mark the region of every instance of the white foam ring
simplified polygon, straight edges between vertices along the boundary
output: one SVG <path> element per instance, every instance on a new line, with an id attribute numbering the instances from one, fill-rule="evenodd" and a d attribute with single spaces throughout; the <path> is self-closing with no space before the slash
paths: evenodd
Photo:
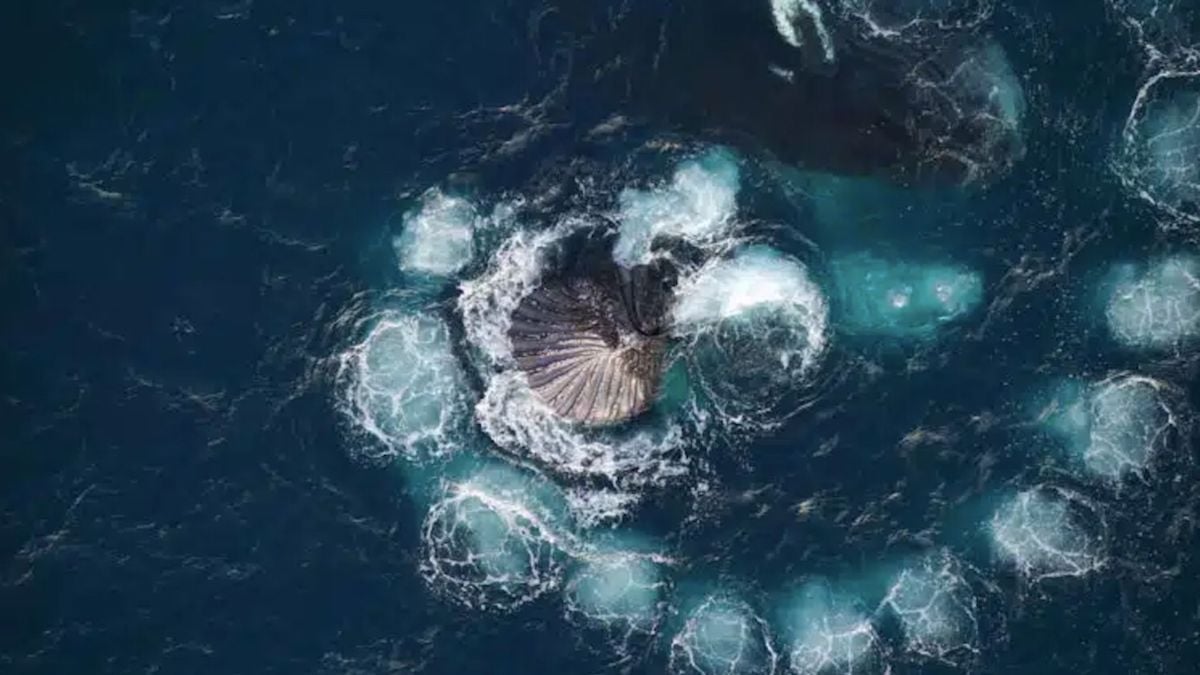
<path id="1" fill-rule="evenodd" d="M 633 424 L 607 428 L 586 428 L 563 419 L 537 397 L 513 358 L 508 334 L 514 309 L 540 285 L 551 252 L 559 242 L 580 229 L 594 227 L 592 219 L 569 217 L 543 232 L 515 231 L 500 247 L 484 274 L 462 284 L 459 304 L 466 335 L 486 387 L 474 410 L 480 427 L 508 456 L 540 466 L 555 474 L 593 479 L 592 487 L 604 487 L 602 498 L 573 498 L 571 502 L 581 522 L 592 524 L 620 517 L 645 490 L 704 468 L 698 453 L 711 438 L 712 429 L 761 431 L 773 428 L 792 412 L 796 391 L 811 376 L 826 347 L 828 311 L 824 297 L 801 263 L 765 247 L 750 247 L 728 260 L 718 260 L 689 271 L 676 294 L 675 335 L 682 338 L 689 387 L 668 387 L 680 399 Z M 736 165 L 727 152 L 716 150 L 682 164 L 667 192 L 625 193 L 623 213 L 641 234 L 675 236 L 721 248 L 735 228 Z M 703 225 L 661 227 L 662 201 L 682 201 L 707 219 Z M 640 244 L 629 249 L 637 256 L 649 250 Z M 710 187 L 720 194 L 704 196 Z"/>
<path id="2" fill-rule="evenodd" d="M 1142 85 L 1126 120 L 1121 151 L 1113 165 L 1114 171 L 1130 191 L 1174 220 L 1189 223 L 1200 223 L 1200 66 L 1193 64 L 1187 67 L 1163 66 Z M 1189 61 L 1200 59 L 1200 53 Z"/>
<path id="3" fill-rule="evenodd" d="M 793 640 L 789 660 L 790 669 L 798 675 L 818 675 L 824 673 L 841 673 L 845 675 L 885 671 L 886 667 L 881 641 L 869 617 L 846 598 L 836 597 L 823 583 L 806 588 L 798 605 L 792 610 L 790 619 L 794 625 L 790 627 Z"/>
<path id="4" fill-rule="evenodd" d="M 451 345 L 448 326 L 428 309 L 420 314 L 386 310 L 366 320 L 371 327 L 365 338 L 339 356 L 339 379 L 345 382 L 342 409 L 356 425 L 382 444 L 382 451 L 372 447 L 362 449 L 367 458 L 382 460 L 399 456 L 410 459 L 448 454 L 454 450 L 469 417 L 470 395 Z"/>
<path id="5" fill-rule="evenodd" d="M 967 667 L 979 655 L 979 639 L 978 610 L 975 594 L 965 579 L 961 563 L 947 551 L 943 550 L 924 557 L 919 563 L 901 571 L 890 588 L 882 604 L 899 619 L 904 632 L 904 643 L 907 650 L 922 657 L 959 667 Z"/>
<path id="6" fill-rule="evenodd" d="M 484 473 L 462 482 L 446 482 L 440 499 L 431 507 L 422 527 L 424 547 L 421 571 L 431 588 L 468 607 L 484 610 L 509 610 L 527 603 L 560 586 L 563 569 L 562 552 L 571 546 L 561 529 L 551 522 L 551 516 L 516 485 L 499 484 Z"/>
<path id="7" fill-rule="evenodd" d="M 746 603 L 736 598 L 718 594 L 706 598 L 691 614 L 670 645 L 669 669 L 672 673 L 704 675 L 769 675 L 775 672 L 780 658 L 771 641 L 769 627 Z"/>
<path id="8" fill-rule="evenodd" d="M 1168 403 L 1165 383 L 1152 378 L 1134 375 L 1124 375 L 1107 379 L 1098 385 L 1090 401 L 1091 420 L 1088 444 L 1084 453 L 1085 464 L 1091 472 L 1109 480 L 1116 481 L 1128 475 L 1144 477 L 1155 455 L 1163 451 L 1170 439 L 1170 433 L 1180 425 Z"/>
<path id="9" fill-rule="evenodd" d="M 991 520 L 991 532 L 999 557 L 1012 563 L 1023 576 L 1035 582 L 1060 577 L 1081 577 L 1100 569 L 1106 562 L 1103 548 L 1105 524 L 1098 510 L 1082 495 L 1066 489 L 1050 486 L 1039 486 L 1018 493 L 999 508 Z"/>
<path id="10" fill-rule="evenodd" d="M 647 190 L 624 189 L 619 197 L 619 208 L 616 217 L 620 224 L 619 236 L 613 251 L 614 261 L 625 267 L 651 262 L 655 256 L 651 248 L 656 240 L 667 237 L 679 239 L 701 248 L 712 249 L 728 241 L 737 227 L 736 214 L 740 171 L 735 157 L 728 150 L 717 148 L 682 163 L 677 168 L 670 183 Z"/>
<path id="11" fill-rule="evenodd" d="M 665 585 L 661 568 L 674 562 L 645 546 L 602 545 L 581 538 L 561 492 L 538 474 L 524 472 L 506 464 L 486 462 L 472 467 L 468 474 L 443 479 L 422 525 L 421 574 L 434 592 L 459 605 L 484 611 L 506 612 L 525 605 L 555 590 L 564 590 L 568 618 L 579 618 L 608 632 L 612 646 L 623 650 L 638 635 L 653 635 L 661 617 L 661 598 Z"/>
<path id="12" fill-rule="evenodd" d="M 642 552 L 605 549 L 581 552 L 576 568 L 568 580 L 564 594 L 568 620 L 579 622 L 593 631 L 599 630 L 608 648 L 615 649 L 621 658 L 629 658 L 635 646 L 647 644 L 647 639 L 656 634 L 662 617 L 665 604 L 663 599 L 667 586 L 661 568 L 665 560 L 656 555 Z"/>

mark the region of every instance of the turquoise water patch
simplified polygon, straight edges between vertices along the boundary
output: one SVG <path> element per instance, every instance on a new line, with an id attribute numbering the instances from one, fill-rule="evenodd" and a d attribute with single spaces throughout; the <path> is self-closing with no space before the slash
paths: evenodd
<path id="1" fill-rule="evenodd" d="M 466 199 L 445 194 L 435 187 L 422 195 L 418 206 L 404 214 L 401 233 L 392 240 L 401 270 L 409 273 L 439 277 L 453 276 L 472 261 L 475 251 L 474 239 L 476 230 L 483 222 L 474 205 Z"/>
<path id="2" fill-rule="evenodd" d="M 1039 487 L 1022 491 L 1008 500 L 997 509 L 990 523 L 993 544 L 999 557 L 1012 565 L 1025 577 L 1035 581 L 1056 577 L 1083 576 L 1099 569 L 1106 561 L 1101 535 L 1103 522 L 1094 507 L 1082 496 L 1059 488 Z"/>
<path id="3" fill-rule="evenodd" d="M 1052 385 L 1047 393 L 1038 396 L 1033 405 L 1035 409 L 1034 416 L 1039 424 L 1076 453 L 1087 447 L 1091 424 L 1090 395 L 1091 385 L 1083 381 L 1075 379 L 1062 379 Z"/>
<path id="4" fill-rule="evenodd" d="M 965 267 L 941 264 L 920 264 L 899 260 L 887 260 L 865 252 L 835 258 L 829 263 L 836 290 L 834 308 L 838 325 L 851 334 L 912 338 L 928 338 L 934 336 L 941 327 L 969 315 L 983 300 L 983 285 L 981 275 Z"/>
<path id="5" fill-rule="evenodd" d="M 1143 265 L 1122 264 L 1114 268 L 1106 287 L 1107 295 L 1105 315 L 1110 332 L 1119 343 L 1130 348 L 1160 350 L 1179 347 L 1200 335 L 1200 261 L 1189 255 L 1175 255 Z"/>
<path id="6" fill-rule="evenodd" d="M 787 638 L 788 662 L 792 671 L 800 675 L 817 675 L 821 673 L 881 673 L 885 671 L 879 637 L 868 614 L 855 599 L 837 594 L 825 582 L 817 582 L 804 587 L 784 610 L 782 630 Z"/>

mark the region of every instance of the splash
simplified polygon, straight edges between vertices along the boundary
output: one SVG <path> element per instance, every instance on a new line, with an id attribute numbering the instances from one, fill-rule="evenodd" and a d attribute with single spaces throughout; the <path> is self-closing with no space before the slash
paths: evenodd
<path id="1" fill-rule="evenodd" d="M 487 271 L 477 278 L 461 283 L 458 306 L 467 340 L 483 359 L 485 368 L 511 365 L 513 361 L 508 336 L 512 314 L 522 299 L 536 288 L 547 264 L 547 257 L 560 241 L 573 232 L 590 224 L 582 220 L 568 219 L 545 231 L 536 232 L 520 229 L 513 232 L 493 255 L 493 260 Z"/>
<path id="2" fill-rule="evenodd" d="M 540 463 L 566 473 L 611 478 L 614 486 L 656 484 L 669 478 L 686 474 L 687 466 L 679 461 L 677 450 L 684 441 L 684 430 L 682 424 L 669 420 L 655 420 L 615 429 L 592 429 L 581 427 L 563 419 L 534 396 L 523 376 L 515 372 L 504 372 L 492 377 L 482 400 L 476 405 L 476 416 L 481 426 L 497 445 L 517 455 L 536 459 Z"/>
<path id="3" fill-rule="evenodd" d="M 738 251 L 733 257 L 708 264 L 681 283 L 672 316 L 674 333 L 688 343 L 686 350 L 690 379 L 699 387 L 724 423 L 734 425 L 769 425 L 779 422 L 791 395 L 812 375 L 827 346 L 828 309 L 824 296 L 801 263 L 767 247 L 755 246 Z"/>
<path id="4" fill-rule="evenodd" d="M 1177 255 L 1160 260 L 1143 269 L 1129 264 L 1114 269 L 1105 314 L 1110 331 L 1117 340 L 1128 347 L 1158 350 L 1180 346 L 1200 334 L 1200 262 L 1191 256 Z"/>
<path id="5" fill-rule="evenodd" d="M 665 237 L 677 238 L 699 247 L 709 247 L 727 240 L 735 226 L 740 171 L 735 157 L 725 149 L 714 149 L 679 165 L 670 184 L 649 190 L 626 189 L 620 193 L 617 219 L 620 224 L 619 235 L 613 251 L 614 260 L 625 268 L 648 263 L 654 259 L 653 247 L 656 241 Z"/>
<path id="6" fill-rule="evenodd" d="M 976 308 L 982 300 L 983 290 L 982 279 L 978 273 L 962 267 L 946 265 L 918 265 L 910 262 L 882 260 L 869 254 L 854 254 L 833 260 L 830 265 L 837 293 L 835 307 L 839 312 L 842 324 L 852 333 L 915 338 L 933 337 L 941 326 L 962 318 Z"/>
<path id="7" fill-rule="evenodd" d="M 907 650 L 921 656 L 954 666 L 967 667 L 979 653 L 978 607 L 974 593 L 964 577 L 961 563 L 946 550 L 925 557 L 917 564 L 903 570 L 893 582 L 882 604 L 900 620 L 904 635 L 904 643 Z"/>
<path id="8" fill-rule="evenodd" d="M 462 605 L 483 610 L 504 611 L 526 604 L 561 585 L 565 554 L 573 545 L 560 508 L 554 508 L 556 500 L 545 494 L 549 488 L 535 484 L 531 479 L 504 465 L 491 465 L 479 469 L 463 480 L 445 480 L 439 500 L 432 505 L 422 526 L 422 575 L 434 590 Z"/>
<path id="9" fill-rule="evenodd" d="M 809 48 L 807 41 L 815 39 L 819 47 L 821 57 L 825 63 L 832 64 L 836 59 L 836 51 L 832 35 L 827 27 L 823 9 L 819 3 L 814 0 L 771 0 L 772 12 L 776 27 L 781 37 L 790 45 L 797 48 Z"/>
<path id="10" fill-rule="evenodd" d="M 1000 557 L 1014 565 L 1023 576 L 1034 581 L 1060 577 L 1080 577 L 1100 569 L 1105 563 L 1101 534 L 1104 524 L 1095 508 L 1082 496 L 1064 489 L 1043 486 L 1020 492 L 997 510 L 990 523 L 993 542 Z"/>
<path id="11" fill-rule="evenodd" d="M 365 339 L 339 357 L 341 376 L 348 382 L 343 408 L 357 426 L 382 443 L 383 451 L 365 450 L 372 459 L 387 459 L 399 456 L 410 459 L 448 454 L 454 450 L 470 414 L 470 393 L 454 353 L 448 326 L 430 309 L 418 314 L 390 311 L 372 317 L 373 324 Z"/>
<path id="12" fill-rule="evenodd" d="M 771 642 L 767 624 L 743 601 L 725 594 L 718 594 L 706 598 L 688 617 L 687 621 L 671 642 L 669 668 L 671 672 L 706 675 L 768 675 L 775 672 L 779 658 Z"/>
<path id="13" fill-rule="evenodd" d="M 474 237 L 483 220 L 471 203 L 464 199 L 447 195 L 434 187 L 422 196 L 419 207 L 404 214 L 402 232 L 392 240 L 401 270 L 406 272 L 438 277 L 452 276 L 471 263 L 475 250 Z"/>

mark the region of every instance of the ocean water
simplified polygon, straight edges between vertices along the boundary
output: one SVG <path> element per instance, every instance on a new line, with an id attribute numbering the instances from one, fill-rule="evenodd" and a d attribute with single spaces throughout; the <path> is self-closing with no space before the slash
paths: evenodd
<path id="1" fill-rule="evenodd" d="M 1182 0 L 766 0 L 425 3 L 205 0 L 188 3 L 48 1 L 0 8 L 0 256 L 0 673 L 1194 673 L 1200 660 L 1200 438 L 1200 8 Z M 621 427 L 581 428 L 557 418 L 531 394 L 506 338 L 510 312 L 587 236 L 611 242 L 614 265 L 661 260 L 678 272 L 663 386 L 651 411 Z"/>

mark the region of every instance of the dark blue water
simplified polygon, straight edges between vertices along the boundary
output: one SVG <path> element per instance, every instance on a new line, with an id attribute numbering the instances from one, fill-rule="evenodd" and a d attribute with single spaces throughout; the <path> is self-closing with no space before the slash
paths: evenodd
<path id="1" fill-rule="evenodd" d="M 1186 47 L 1200 42 L 1186 3 L 1160 2 L 1178 21 L 1137 31 L 1124 19 L 1153 3 L 1007 1 L 967 33 L 1002 46 L 1027 99 L 1022 153 L 1011 168 L 965 187 L 894 168 L 891 150 L 844 156 L 838 114 L 812 114 L 830 133 L 781 130 L 792 99 L 753 99 L 759 81 L 719 75 L 719 67 L 774 56 L 728 7 L 647 3 L 289 1 L 100 3 L 51 0 L 3 9 L 0 122 L 0 382 L 0 671 L 8 673 L 518 673 L 667 672 L 673 638 L 706 588 L 734 588 L 762 616 L 779 651 L 790 651 L 782 598 L 819 579 L 854 597 L 875 622 L 882 658 L 870 673 L 1193 673 L 1200 658 L 1200 566 L 1196 442 L 1188 411 L 1200 403 L 1194 343 L 1182 338 L 1167 349 L 1132 348 L 1113 338 L 1099 297 L 1111 266 L 1199 252 L 1194 203 L 1182 196 L 1171 214 L 1118 180 L 1123 131 L 1140 88 L 1159 71 L 1197 69 Z M 682 148 L 727 143 L 743 163 L 738 215 L 809 266 L 819 286 L 833 288 L 829 259 L 865 248 L 919 260 L 955 259 L 983 278 L 981 303 L 925 340 L 867 337 L 839 327 L 836 297 L 827 368 L 805 408 L 768 433 L 695 451 L 709 489 L 698 497 L 695 474 L 637 489 L 641 502 L 598 532 L 640 532 L 667 558 L 657 629 L 622 652 L 599 630 L 566 619 L 557 589 L 509 612 L 477 611 L 452 601 L 420 574 L 427 489 L 402 462 L 365 461 L 372 445 L 345 415 L 335 358 L 361 339 L 369 312 L 415 282 L 398 270 L 391 239 L 423 190 L 436 185 L 486 204 L 522 199 L 525 220 L 542 228 L 564 212 L 611 207 L 619 190 L 669 176 L 677 156 L 649 150 L 666 139 Z M 1034 421 L 1033 402 L 1064 377 L 1096 382 L 1130 371 L 1169 385 L 1176 425 L 1145 473 L 1115 486 L 1087 474 L 1064 439 Z M 913 653 L 878 606 L 899 566 L 936 549 L 962 560 L 978 602 L 972 654 L 948 664 Z M 1088 503 L 1102 564 L 1095 571 L 1041 579 L 998 553 L 988 522 L 1006 498 L 1040 484 L 1068 490 Z M 813 171 L 878 176 L 836 199 L 837 223 L 786 176 L 800 162 Z M 434 306 L 461 342 L 454 283 L 437 290 Z M 533 462 L 516 462 L 549 484 L 575 481 Z M 481 443 L 471 451 L 507 463 L 514 453 Z M 469 280 L 487 269 L 486 254 L 461 273 Z M 872 96 L 839 79 L 861 108 Z M 478 399 L 481 374 L 462 384 Z"/>

